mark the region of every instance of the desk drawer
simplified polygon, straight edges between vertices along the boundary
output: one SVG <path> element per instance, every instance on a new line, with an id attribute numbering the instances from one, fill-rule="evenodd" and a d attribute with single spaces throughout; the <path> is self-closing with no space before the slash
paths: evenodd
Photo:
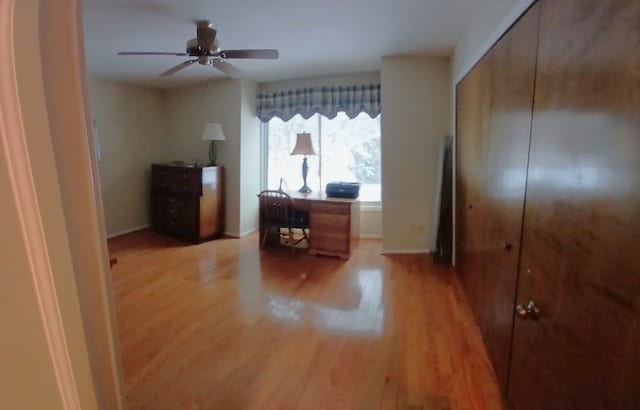
<path id="1" fill-rule="evenodd" d="M 319 213 L 314 210 L 310 216 L 310 229 L 314 231 L 339 234 L 344 236 L 345 234 L 349 232 L 350 222 L 349 214 L 337 214 Z"/>
<path id="2" fill-rule="evenodd" d="M 311 211 L 314 213 L 334 214 L 343 215 L 349 215 L 351 203 L 340 204 L 326 203 L 311 203 Z"/>
<path id="3" fill-rule="evenodd" d="M 349 238 L 345 238 L 344 235 L 331 235 L 317 234 L 310 233 L 310 248 L 312 252 L 346 255 L 350 252 L 350 243 Z"/>

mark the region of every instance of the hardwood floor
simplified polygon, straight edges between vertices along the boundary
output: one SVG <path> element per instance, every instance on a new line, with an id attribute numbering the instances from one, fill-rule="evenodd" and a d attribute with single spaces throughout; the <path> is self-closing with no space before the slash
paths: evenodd
<path id="1" fill-rule="evenodd" d="M 145 231 L 109 240 L 110 253 L 120 261 L 113 268 L 113 281 L 129 409 L 149 409 L 425 409 L 501 409 L 501 399 L 487 356 L 453 271 L 433 265 L 427 255 L 382 256 L 380 241 L 362 241 L 350 260 L 311 256 L 297 250 L 293 256 L 288 249 L 258 249 L 258 235 L 237 239 L 223 239 L 192 246 Z"/>

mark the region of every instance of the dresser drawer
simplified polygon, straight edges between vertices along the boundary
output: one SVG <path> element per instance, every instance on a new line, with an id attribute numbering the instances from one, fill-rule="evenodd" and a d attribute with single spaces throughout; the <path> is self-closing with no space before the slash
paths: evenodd
<path id="1" fill-rule="evenodd" d="M 162 164 L 152 164 L 152 217 L 154 230 L 194 242 L 212 239 L 224 232 L 224 226 L 223 167 L 195 167 L 177 166 Z"/>
<path id="2" fill-rule="evenodd" d="M 169 175 L 166 167 L 161 167 L 152 166 L 152 189 L 155 191 L 164 191 L 168 190 L 169 182 Z"/>
<path id="3" fill-rule="evenodd" d="M 168 197 L 161 195 L 156 195 L 154 199 L 154 225 L 158 230 L 187 238 L 190 238 L 197 234 L 198 222 L 198 201 L 193 199 L 185 198 Z"/>
<path id="4" fill-rule="evenodd" d="M 152 186 L 154 191 L 187 196 L 202 196 L 201 173 L 201 169 L 197 168 L 158 166 L 152 166 Z"/>

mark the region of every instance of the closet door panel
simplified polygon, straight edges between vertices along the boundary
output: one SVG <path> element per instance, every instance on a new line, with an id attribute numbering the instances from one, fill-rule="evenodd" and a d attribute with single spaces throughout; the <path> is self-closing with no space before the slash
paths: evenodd
<path id="1" fill-rule="evenodd" d="M 529 146 L 535 74 L 538 21 L 538 8 L 534 5 L 487 54 L 460 85 L 458 91 L 459 110 L 458 137 L 458 239 L 459 248 L 457 264 L 461 279 L 484 339 L 500 385 L 506 387 L 510 352 L 523 210 Z"/>
<path id="2" fill-rule="evenodd" d="M 491 57 L 492 83 L 492 94 L 490 118 L 490 132 L 486 142 L 490 148 L 487 160 L 487 174 L 485 190 L 485 201 L 491 212 L 487 217 L 487 229 L 484 246 L 485 273 L 484 277 L 485 301 L 483 335 L 501 387 L 506 388 L 508 374 L 517 279 L 530 139 L 536 59 L 538 20 L 538 9 L 536 5 L 494 46 Z"/>
<path id="3" fill-rule="evenodd" d="M 516 320 L 508 395 L 514 409 L 639 409 L 640 404 L 640 261 L 637 256 L 640 240 L 640 0 L 541 0 L 539 50 L 520 277 L 518 287 L 518 302 L 534 301 L 540 311 L 539 320 Z"/>
<path id="4" fill-rule="evenodd" d="M 491 76 L 490 63 L 482 59 L 457 87 L 457 123 L 456 154 L 457 158 L 456 187 L 456 265 L 470 304 L 475 309 L 481 305 L 483 290 L 483 281 L 479 280 L 484 271 L 481 247 L 485 241 L 485 216 L 488 212 L 484 199 L 484 194 L 486 183 L 486 160 L 488 146 L 485 141 L 489 132 L 489 120 Z M 476 310 L 476 321 L 479 316 Z"/>

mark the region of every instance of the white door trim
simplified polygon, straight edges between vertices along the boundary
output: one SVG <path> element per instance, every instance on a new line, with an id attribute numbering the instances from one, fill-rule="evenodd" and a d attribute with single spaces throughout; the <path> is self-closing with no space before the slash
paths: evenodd
<path id="1" fill-rule="evenodd" d="M 13 194 L 13 199 L 18 206 L 19 222 L 23 232 L 22 239 L 28 255 L 31 275 L 37 295 L 38 301 L 57 382 L 65 410 L 81 410 L 80 399 L 73 370 L 54 281 L 53 270 L 42 224 L 41 214 L 36 195 L 34 182 L 27 145 L 27 137 L 24 129 L 17 86 L 17 79 L 14 62 L 14 14 L 16 0 L 0 0 L 0 61 L 4 61 L 3 68 L 0 72 L 0 142 L 3 146 L 5 154 L 2 160 L 9 169 Z"/>

